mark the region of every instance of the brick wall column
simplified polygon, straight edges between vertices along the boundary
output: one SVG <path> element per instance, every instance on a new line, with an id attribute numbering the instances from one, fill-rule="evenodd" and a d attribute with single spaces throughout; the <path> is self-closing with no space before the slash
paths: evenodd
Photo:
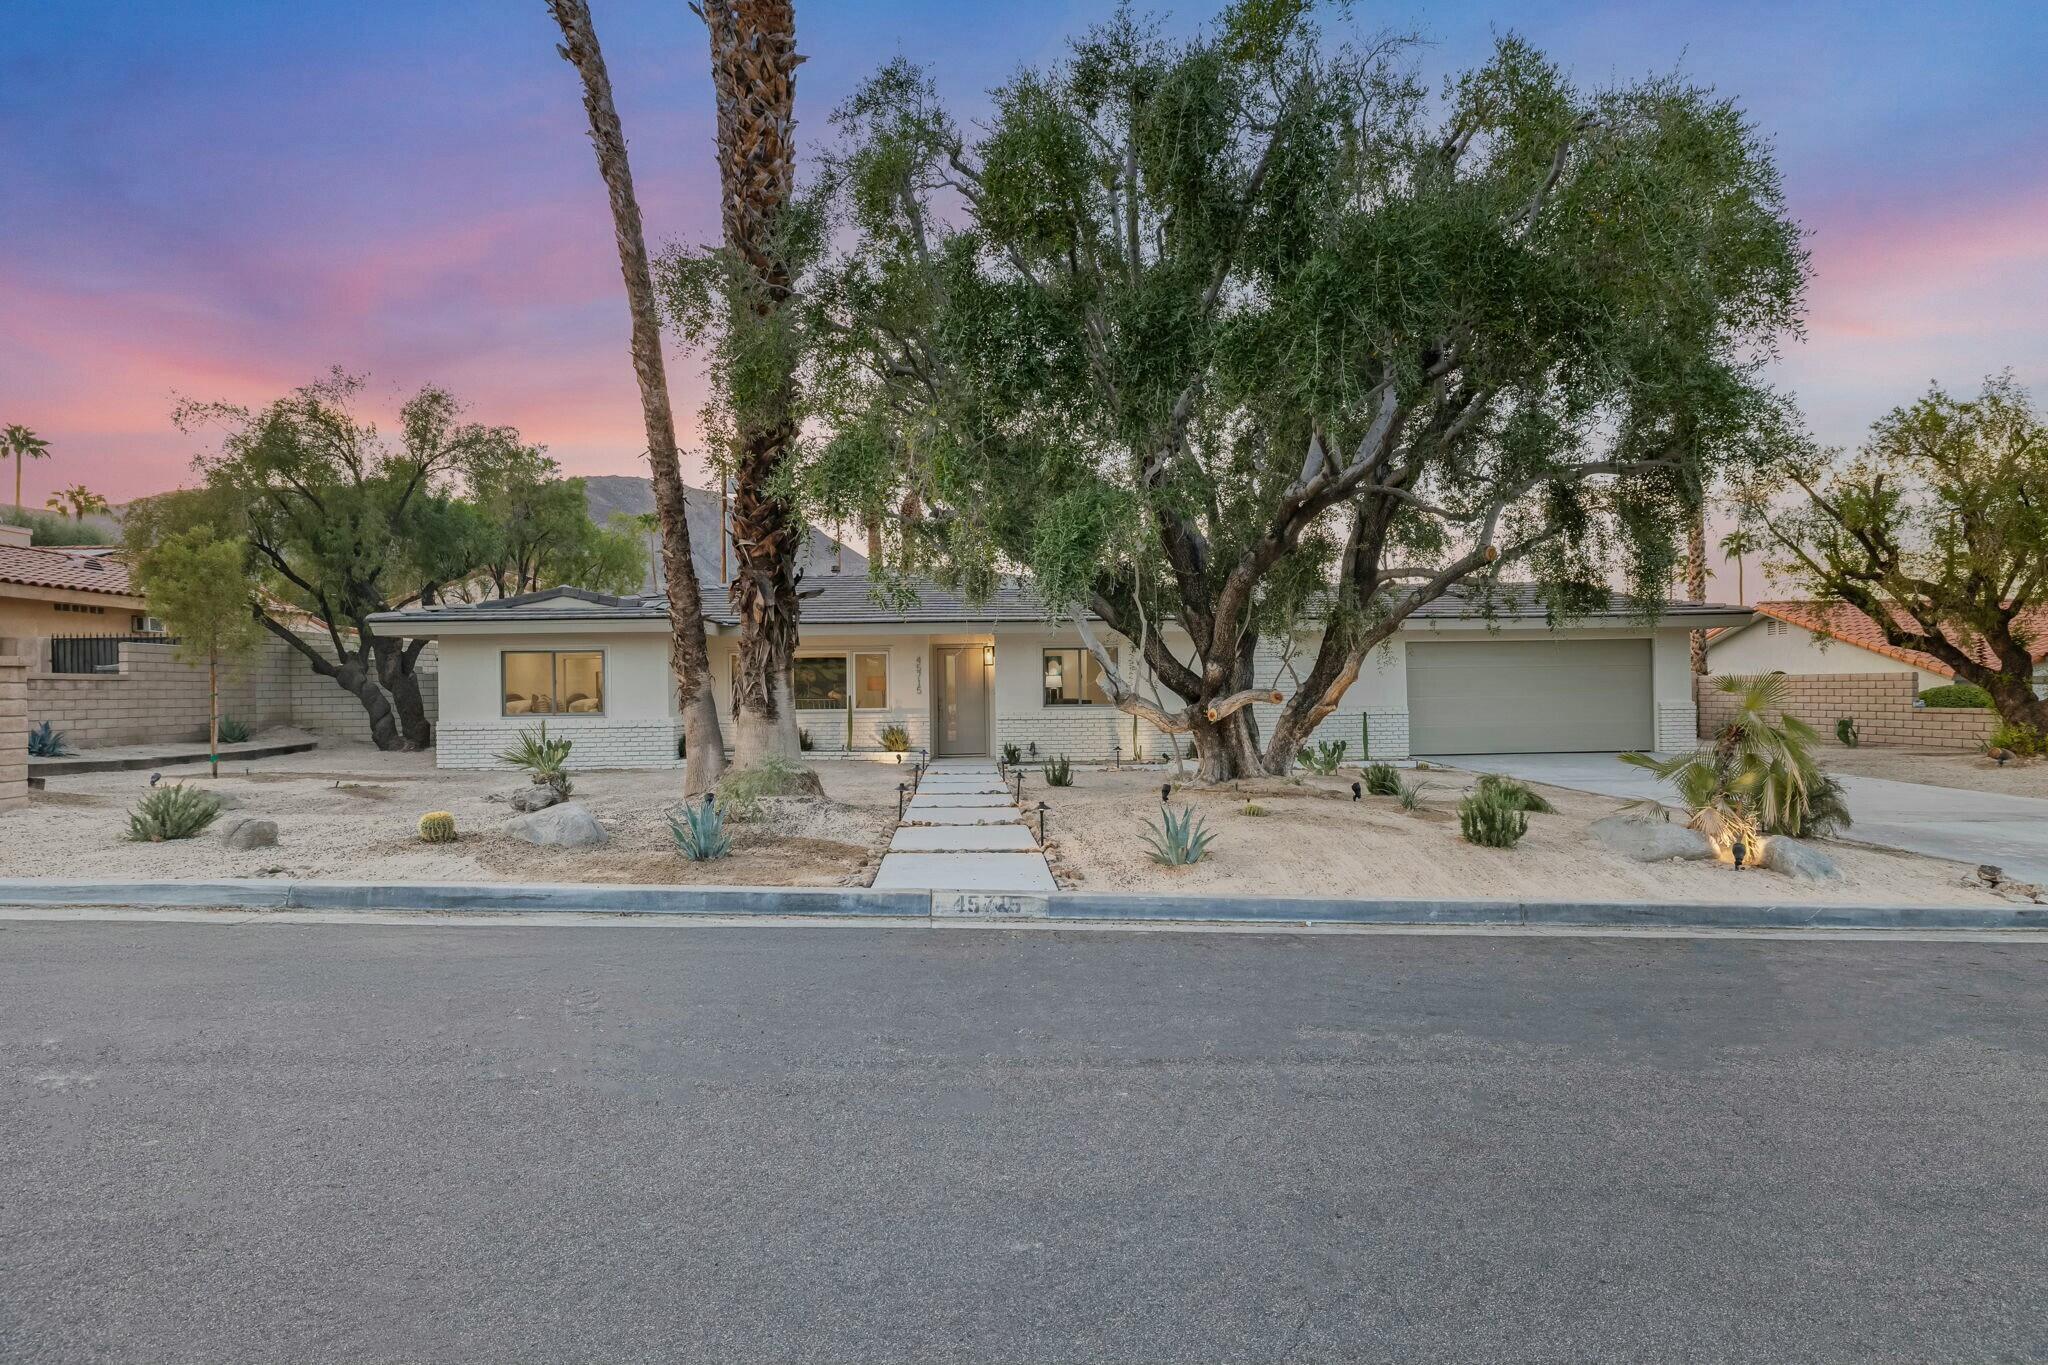
<path id="1" fill-rule="evenodd" d="M 30 660 L 18 651 L 26 643 L 0 638 L 0 814 L 28 806 L 27 701 L 27 676 Z"/>

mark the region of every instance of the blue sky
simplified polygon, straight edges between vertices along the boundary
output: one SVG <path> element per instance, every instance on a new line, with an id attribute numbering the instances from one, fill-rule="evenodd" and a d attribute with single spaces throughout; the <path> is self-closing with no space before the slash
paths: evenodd
<path id="1" fill-rule="evenodd" d="M 29 472 L 32 495 L 79 480 L 121 499 L 179 483 L 193 450 L 167 423 L 174 393 L 260 402 L 337 364 L 368 372 L 393 396 L 429 380 L 449 385 L 486 420 L 515 424 L 579 473 L 637 472 L 640 439 L 607 215 L 586 145 L 575 83 L 540 0 L 70 2 L 13 15 L 0 54 L 0 318 L 0 422 L 22 421 L 46 435 L 58 457 Z M 1418 33 L 1431 78 L 1470 64 L 1507 28 L 1525 34 L 1588 85 L 1675 70 L 1737 98 L 1775 140 L 1795 215 L 1808 230 L 1816 268 L 1808 335 L 1781 367 L 1824 439 L 1852 444 L 1872 418 L 1936 380 L 1962 388 L 2007 365 L 2048 396 L 2048 3 L 1793 3 L 1412 3 L 1355 7 L 1353 25 Z M 799 3 L 799 119 L 809 134 L 862 75 L 897 54 L 927 63 L 962 109 L 1019 66 L 1049 60 L 1108 4 Z M 681 0 L 594 0 L 654 241 L 705 238 L 716 231 L 705 36 Z M 672 373 L 691 439 L 700 379 L 682 358 Z M 1185 30 L 1213 12 L 1208 5 L 1157 10 Z"/>

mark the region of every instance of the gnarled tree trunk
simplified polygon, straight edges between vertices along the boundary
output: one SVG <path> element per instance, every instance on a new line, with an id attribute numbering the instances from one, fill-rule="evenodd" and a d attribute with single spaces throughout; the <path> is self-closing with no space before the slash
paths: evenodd
<path id="1" fill-rule="evenodd" d="M 580 73 L 598 167 L 607 188 L 631 319 L 631 354 L 642 405 L 672 631 L 671 659 L 684 726 L 687 755 L 685 790 L 692 795 L 714 788 L 725 772 L 724 741 L 709 684 L 710 673 L 700 591 L 694 567 L 672 410 L 666 383 L 659 322 L 643 228 L 620 122 L 586 0 L 547 0 L 565 39 L 559 51 Z"/>
<path id="2" fill-rule="evenodd" d="M 781 240 L 782 218 L 795 190 L 793 72 L 803 59 L 795 50 L 793 5 L 787 0 L 711 0 L 696 10 L 706 21 L 717 110 L 717 156 L 721 183 L 724 244 L 736 263 L 732 326 L 762 330 L 759 353 L 784 357 L 784 371 L 733 397 L 735 475 L 730 533 L 736 561 L 729 594 L 740 625 L 736 662 L 735 756 L 742 768 L 768 754 L 797 759 L 801 747 L 792 698 L 792 663 L 799 632 L 795 561 L 803 538 L 801 521 L 781 491 L 779 478 L 797 435 L 793 375 L 787 370 L 789 351 L 768 340 L 791 293 L 791 276 Z"/>

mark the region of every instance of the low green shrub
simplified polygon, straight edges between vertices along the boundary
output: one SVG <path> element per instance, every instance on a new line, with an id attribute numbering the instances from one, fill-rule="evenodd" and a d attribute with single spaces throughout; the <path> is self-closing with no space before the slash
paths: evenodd
<path id="1" fill-rule="evenodd" d="M 1157 824 L 1148 823 L 1146 835 L 1154 861 L 1167 866 L 1191 865 L 1202 860 L 1213 837 L 1206 827 L 1206 822 L 1198 819 L 1191 805 L 1177 813 L 1170 808 L 1162 808 L 1161 819 Z"/>
<path id="2" fill-rule="evenodd" d="M 1555 809 L 1552 804 L 1522 781 L 1498 774 L 1488 774 L 1481 777 L 1475 788 L 1475 794 L 1484 795 L 1503 802 L 1523 812 L 1538 813 L 1551 813 Z"/>
<path id="3" fill-rule="evenodd" d="M 1994 730 L 1989 743 L 1992 748 L 2006 749 L 2021 757 L 2040 757 L 2048 746 L 2041 732 L 2025 725 L 2001 721 Z"/>
<path id="4" fill-rule="evenodd" d="M 668 824 L 678 852 L 688 861 L 707 861 L 726 857 L 730 852 L 731 840 L 724 827 L 723 817 L 718 805 L 711 800 L 687 806 L 668 815 Z"/>
<path id="5" fill-rule="evenodd" d="M 222 716 L 218 723 L 218 740 L 223 743 L 242 743 L 248 741 L 251 733 L 247 725 L 238 719 L 230 716 Z"/>
<path id="6" fill-rule="evenodd" d="M 1923 690 L 1919 694 L 1920 699 L 1928 708 L 1947 709 L 1992 709 L 1993 703 L 1989 693 L 1981 687 L 1968 683 L 1953 683 Z"/>
<path id="7" fill-rule="evenodd" d="M 1323 741 L 1314 746 L 1299 749 L 1296 758 L 1298 765 L 1317 775 L 1326 776 L 1334 775 L 1343 762 L 1349 743 L 1342 739 L 1334 741 Z"/>
<path id="8" fill-rule="evenodd" d="M 1047 761 L 1044 767 L 1044 777 L 1047 784 L 1053 787 L 1071 787 L 1073 783 L 1072 767 L 1068 758 L 1063 754 L 1058 757 Z"/>
<path id="9" fill-rule="evenodd" d="M 815 773 L 783 756 L 768 754 L 747 768 L 728 771 L 717 789 L 716 800 L 724 815 L 732 820 L 747 821 L 760 818 L 762 799 L 766 797 L 820 795 L 822 788 Z"/>
<path id="10" fill-rule="evenodd" d="M 1476 790 L 1460 802 L 1458 811 L 1461 834 L 1466 841 L 1479 846 L 1504 849 L 1514 847 L 1527 831 L 1528 814 L 1510 799 Z"/>
<path id="11" fill-rule="evenodd" d="M 150 790 L 130 813 L 128 839 L 141 842 L 160 842 L 194 837 L 205 829 L 219 814 L 221 802 L 212 794 L 181 784 L 170 784 Z"/>
<path id="12" fill-rule="evenodd" d="M 1367 792 L 1374 795 L 1385 796 L 1399 795 L 1402 783 L 1397 770 L 1393 765 L 1385 763 L 1373 763 L 1364 768 L 1364 785 Z"/>
<path id="13" fill-rule="evenodd" d="M 33 757 L 62 757 L 71 753 L 66 742 L 66 733 L 55 729 L 52 722 L 46 720 L 31 728 L 27 737 L 27 753 Z"/>
<path id="14" fill-rule="evenodd" d="M 1837 720 L 1835 729 L 1838 741 L 1846 747 L 1854 748 L 1860 746 L 1860 733 L 1857 722 L 1854 717 L 1842 717 Z"/>
<path id="15" fill-rule="evenodd" d="M 454 842 L 457 838 L 457 830 L 454 818 L 449 812 L 436 811 L 423 814 L 417 822 L 417 832 L 422 841 L 435 844 Z"/>
<path id="16" fill-rule="evenodd" d="M 901 753 L 907 752 L 911 746 L 911 738 L 908 731 L 903 725 L 893 723 L 886 726 L 879 732 L 878 739 L 883 749 L 888 752 Z"/>

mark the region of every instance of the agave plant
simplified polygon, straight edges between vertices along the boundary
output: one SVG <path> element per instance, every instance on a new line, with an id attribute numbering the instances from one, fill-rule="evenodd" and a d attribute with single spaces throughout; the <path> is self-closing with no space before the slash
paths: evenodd
<path id="1" fill-rule="evenodd" d="M 1753 833 L 1792 835 L 1828 834 L 1851 824 L 1841 785 L 1821 771 L 1812 754 L 1820 739 L 1813 727 L 1784 710 L 1788 689 L 1784 674 L 1753 677 L 1721 677 L 1714 686 L 1737 699 L 1735 716 L 1715 735 L 1712 745 L 1662 761 L 1640 753 L 1624 754 L 1621 759 L 1670 781 L 1690 815 L 1688 823 L 1710 838 L 1722 840 Z"/>
<path id="2" fill-rule="evenodd" d="M 27 753 L 33 757 L 63 757 L 71 752 L 66 743 L 66 733 L 56 729 L 50 721 L 44 720 L 29 730 L 27 740 Z"/>
<path id="3" fill-rule="evenodd" d="M 1206 827 L 1206 822 L 1198 819 L 1192 806 L 1186 806 L 1177 813 L 1170 807 L 1162 807 L 1161 820 L 1158 824 L 1148 823 L 1146 835 L 1154 862 L 1168 866 L 1190 865 L 1203 860 L 1213 836 Z"/>
<path id="4" fill-rule="evenodd" d="M 722 812 L 714 801 L 707 800 L 699 804 L 686 806 L 668 816 L 669 827 L 679 853 L 689 861 L 710 861 L 728 856 L 731 848 L 731 840 L 725 829 Z"/>

